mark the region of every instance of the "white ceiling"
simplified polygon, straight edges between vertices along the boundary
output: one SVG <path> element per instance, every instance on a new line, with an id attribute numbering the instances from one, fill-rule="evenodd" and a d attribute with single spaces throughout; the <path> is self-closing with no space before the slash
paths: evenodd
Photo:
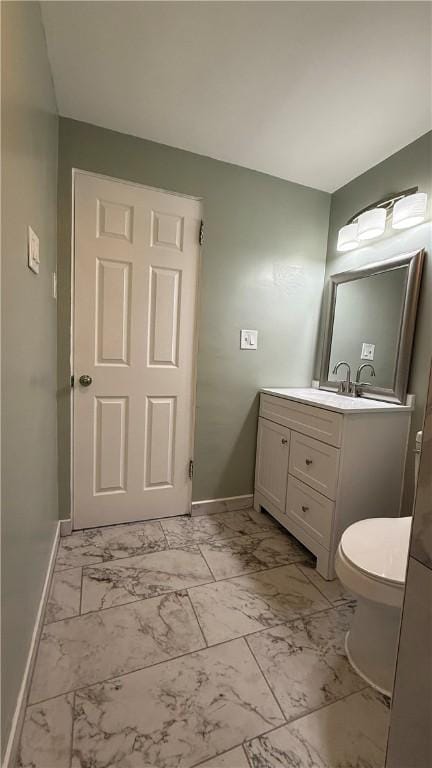
<path id="1" fill-rule="evenodd" d="M 43 15 L 59 110 L 62 115 L 206 155 L 331 192 L 431 129 L 431 3 L 425 2 L 87 2 L 43 2 Z"/>

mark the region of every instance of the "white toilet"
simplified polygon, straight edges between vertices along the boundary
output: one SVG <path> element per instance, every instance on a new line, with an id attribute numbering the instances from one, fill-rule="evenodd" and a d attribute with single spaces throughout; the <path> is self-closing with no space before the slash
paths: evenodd
<path id="1" fill-rule="evenodd" d="M 347 655 L 352 666 L 370 685 L 387 695 L 392 695 L 401 614 L 404 591 L 412 517 L 395 518 L 377 518 L 362 520 L 348 527 L 342 536 L 335 558 L 335 568 L 340 581 L 358 600 L 350 630 L 347 634 L 345 644 Z M 421 443 L 421 433 L 417 434 L 416 445 L 419 452 Z M 418 452 L 416 458 L 416 478 L 418 469 Z"/>

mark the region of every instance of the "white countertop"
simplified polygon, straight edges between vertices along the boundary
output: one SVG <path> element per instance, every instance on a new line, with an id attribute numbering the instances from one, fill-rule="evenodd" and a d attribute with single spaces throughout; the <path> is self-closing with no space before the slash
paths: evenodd
<path id="1" fill-rule="evenodd" d="M 314 388 L 264 388 L 259 391 L 271 395 L 341 413 L 347 414 L 351 412 L 376 413 L 408 411 L 412 411 L 413 407 L 409 405 L 400 405 L 367 398 L 342 396 L 336 393 Z"/>

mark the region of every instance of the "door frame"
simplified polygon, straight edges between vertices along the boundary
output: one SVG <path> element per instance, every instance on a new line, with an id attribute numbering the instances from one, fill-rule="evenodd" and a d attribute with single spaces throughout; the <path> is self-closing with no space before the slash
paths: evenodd
<path id="1" fill-rule="evenodd" d="M 70 509 L 72 533 L 75 529 L 74 522 L 75 517 L 74 478 L 74 444 L 75 430 L 74 419 L 75 397 L 74 365 L 75 353 L 75 226 L 75 184 L 78 176 L 89 176 L 106 181 L 111 181 L 139 188 L 193 200 L 201 204 L 201 218 L 203 218 L 203 206 L 204 202 L 202 197 L 185 194 L 150 186 L 103 174 L 73 167 L 72 172 L 71 240 L 70 290 L 70 359 L 69 363 L 70 373 L 69 387 L 70 391 Z M 196 288 L 194 333 L 193 344 L 192 395 L 192 402 L 190 446 L 190 457 L 194 459 L 195 435 L 196 419 L 198 350 L 201 297 L 202 263 L 202 244 L 199 242 Z M 193 478 L 190 484 L 189 501 L 190 514 L 192 506 L 192 498 Z"/>

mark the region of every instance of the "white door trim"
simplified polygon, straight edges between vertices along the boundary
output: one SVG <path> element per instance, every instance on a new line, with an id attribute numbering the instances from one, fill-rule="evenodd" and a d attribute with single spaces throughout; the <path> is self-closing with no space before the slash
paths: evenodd
<path id="1" fill-rule="evenodd" d="M 71 529 L 75 530 L 74 519 L 75 514 L 74 493 L 74 404 L 75 386 L 70 385 L 75 374 L 74 368 L 75 334 L 74 322 L 75 312 L 75 188 L 77 176 L 88 176 L 98 179 L 120 183 L 138 188 L 167 194 L 192 200 L 203 203 L 203 197 L 195 196 L 142 184 L 111 176 L 73 167 L 72 173 L 71 235 L 71 262 L 70 283 L 71 287 L 70 308 L 70 338 L 69 383 L 71 395 L 70 402 L 70 508 Z M 199 334 L 202 263 L 202 249 L 200 245 L 198 253 L 198 263 L 195 308 L 195 323 L 193 343 L 192 396 L 190 455 L 194 459 L 194 451 L 196 416 L 197 386 L 197 362 Z M 189 491 L 189 509 L 192 510 L 192 482 Z"/>

